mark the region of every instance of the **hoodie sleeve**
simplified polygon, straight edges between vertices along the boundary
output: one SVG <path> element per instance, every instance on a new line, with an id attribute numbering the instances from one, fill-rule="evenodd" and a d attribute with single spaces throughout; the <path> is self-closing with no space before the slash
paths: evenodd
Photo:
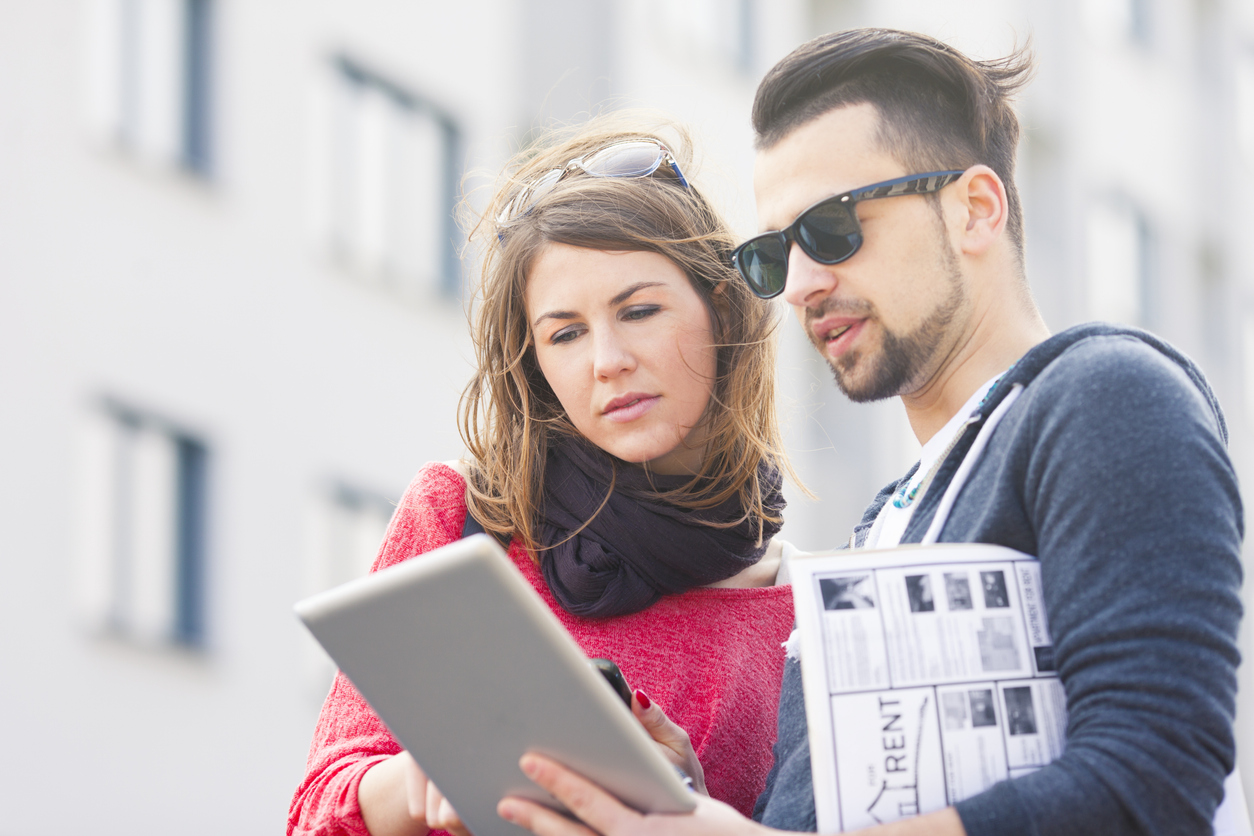
<path id="1" fill-rule="evenodd" d="M 1068 712 L 1065 754 L 1044 769 L 995 787 L 956 805 L 969 836 L 1018 833 L 1046 836 L 1208 833 L 1235 755 L 1233 735 L 1241 577 L 1242 510 L 1235 474 L 1225 448 L 1221 420 L 1208 397 L 1175 361 L 1133 337 L 1103 337 L 1076 342 L 1032 381 L 1001 427 L 996 451 L 986 455 L 965 490 L 986 488 L 990 498 L 971 498 L 954 536 L 994 509 L 1002 531 L 984 539 L 1035 552 L 1040 558 L 1046 605 Z"/>

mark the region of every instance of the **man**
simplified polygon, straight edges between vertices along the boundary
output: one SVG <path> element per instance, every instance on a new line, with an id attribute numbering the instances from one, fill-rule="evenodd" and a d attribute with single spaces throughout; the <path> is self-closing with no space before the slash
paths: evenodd
<path id="1" fill-rule="evenodd" d="M 865 831 L 869 834 L 1206 834 L 1234 760 L 1235 638 L 1240 616 L 1242 511 L 1219 407 L 1197 368 L 1171 347 L 1143 332 L 1092 324 L 1049 336 L 1025 281 L 1022 216 L 1012 174 L 1019 127 L 1008 101 L 1031 69 L 1024 55 L 978 63 L 927 37 L 879 29 L 827 35 L 799 48 L 771 71 L 758 90 L 753 115 L 758 147 L 754 188 L 761 225 L 768 230 L 739 249 L 736 264 L 760 296 L 782 292 L 847 396 L 858 402 L 899 396 L 923 449 L 919 465 L 875 497 L 850 545 L 884 547 L 927 540 L 997 543 L 1038 557 L 1068 714 L 1066 751 L 1056 762 L 945 809 Z M 705 799 L 692 816 L 640 816 L 553 762 L 528 756 L 523 767 L 602 833 L 737 833 L 764 829 Z M 763 824 L 795 831 L 816 825 L 798 663 L 790 659 L 785 668 L 775 765 L 755 813 Z M 573 823 L 513 798 L 505 800 L 500 812 L 540 833 L 586 832 Z"/>

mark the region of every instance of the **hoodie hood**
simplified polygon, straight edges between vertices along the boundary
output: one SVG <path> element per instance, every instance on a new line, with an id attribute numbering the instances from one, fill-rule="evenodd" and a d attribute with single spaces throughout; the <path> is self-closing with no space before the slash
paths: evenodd
<path id="1" fill-rule="evenodd" d="M 1225 419 L 1218 401 L 1201 371 L 1191 359 L 1158 337 L 1144 330 L 1098 322 L 1093 322 L 1076 326 L 1062 331 L 1030 349 L 1005 375 L 992 395 L 979 411 L 982 418 L 987 418 L 1014 384 L 1028 385 L 1054 360 L 1073 345 L 1087 338 L 1099 336 L 1121 336 L 1134 338 L 1153 348 L 1182 369 L 1203 396 L 1217 420 L 1222 438 L 1226 446 L 1229 440 Z"/>
<path id="2" fill-rule="evenodd" d="M 1228 444 L 1228 433 L 1225 419 L 1217 398 L 1197 365 L 1185 355 L 1155 335 L 1140 329 L 1097 322 L 1075 326 L 1060 332 L 1033 347 L 1008 370 L 978 409 L 979 420 L 966 426 L 962 435 L 938 470 L 933 480 L 933 486 L 947 486 L 970 449 L 983 424 L 1016 385 L 1027 386 L 1055 360 L 1072 346 L 1089 338 L 1114 336 L 1133 338 L 1152 348 L 1181 369 L 1200 392 L 1215 418 L 1223 443 Z M 880 511 L 902 483 L 914 475 L 917 464 L 898 480 L 881 489 L 854 530 L 849 545 L 856 548 L 864 544 L 868 533 Z M 907 532 L 914 530 L 918 521 L 931 520 L 944 490 L 928 490 L 921 499 Z"/>

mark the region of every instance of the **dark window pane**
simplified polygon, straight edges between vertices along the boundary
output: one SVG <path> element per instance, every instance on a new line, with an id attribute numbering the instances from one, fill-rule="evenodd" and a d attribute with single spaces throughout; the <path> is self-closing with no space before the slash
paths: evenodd
<path id="1" fill-rule="evenodd" d="M 200 443 L 184 438 L 178 440 L 178 509 L 177 532 L 178 544 L 176 573 L 177 595 L 174 637 L 178 643 L 195 647 L 204 643 L 204 574 L 206 486 L 206 450 Z"/>
<path id="2" fill-rule="evenodd" d="M 183 149 L 183 164 L 187 169 L 206 175 L 210 174 L 211 158 L 210 152 L 211 114 L 210 97 L 212 0 L 186 0 L 184 46 Z"/>

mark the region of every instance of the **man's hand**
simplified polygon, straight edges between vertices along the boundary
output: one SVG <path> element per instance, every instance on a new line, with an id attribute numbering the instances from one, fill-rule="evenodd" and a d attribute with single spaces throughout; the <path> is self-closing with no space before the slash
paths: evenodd
<path id="1" fill-rule="evenodd" d="M 564 804 L 580 821 L 576 822 L 544 806 L 515 797 L 504 798 L 496 809 L 501 817 L 540 836 L 637 836 L 748 836 L 787 835 L 748 820 L 727 805 L 704 796 L 694 796 L 698 805 L 692 814 L 641 814 L 625 806 L 598 786 L 552 760 L 529 753 L 520 760 L 520 767 L 528 777 Z M 955 809 L 949 808 L 860 831 L 861 836 L 965 836 L 965 831 Z"/>
<path id="2" fill-rule="evenodd" d="M 520 759 L 520 767 L 528 777 L 559 800 L 584 823 L 576 822 L 544 806 L 514 797 L 503 799 L 496 808 L 501 817 L 541 836 L 591 836 L 598 833 L 608 836 L 692 836 L 711 834 L 756 836 L 773 832 L 743 817 L 727 805 L 704 796 L 694 795 L 698 808 L 691 814 L 673 815 L 657 814 L 643 815 L 625 806 L 599 787 L 555 762 L 541 756 L 529 754 Z"/>

